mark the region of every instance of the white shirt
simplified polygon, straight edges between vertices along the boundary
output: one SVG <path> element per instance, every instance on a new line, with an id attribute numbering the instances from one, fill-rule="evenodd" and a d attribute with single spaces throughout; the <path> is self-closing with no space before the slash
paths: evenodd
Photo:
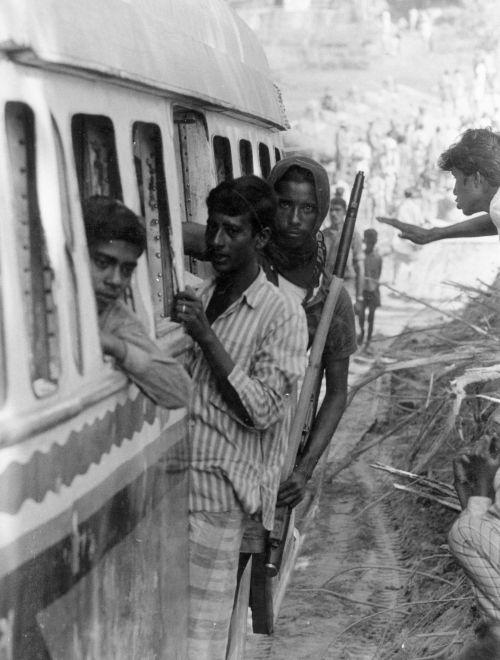
<path id="1" fill-rule="evenodd" d="M 492 221 L 496 227 L 500 236 L 500 187 L 492 199 L 490 205 L 489 214 Z"/>

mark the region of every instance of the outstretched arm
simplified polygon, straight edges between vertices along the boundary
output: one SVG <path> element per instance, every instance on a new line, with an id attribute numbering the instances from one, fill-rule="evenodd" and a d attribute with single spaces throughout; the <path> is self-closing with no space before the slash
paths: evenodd
<path id="1" fill-rule="evenodd" d="M 181 364 L 171 357 L 165 355 L 149 337 L 145 329 L 132 312 L 121 306 L 115 321 L 111 322 L 108 328 L 100 330 L 100 336 L 103 352 L 114 357 L 118 365 L 138 386 L 146 395 L 159 405 L 166 408 L 181 408 L 188 404 L 191 388 L 191 380 Z"/>
<path id="2" fill-rule="evenodd" d="M 291 507 L 297 506 L 304 497 L 307 483 L 311 477 L 315 467 L 328 446 L 344 412 L 347 398 L 347 384 L 349 364 L 349 357 L 338 360 L 328 360 L 325 366 L 326 388 L 325 396 L 316 417 L 308 440 L 296 464 L 293 472 L 288 479 L 281 483 L 278 494 L 278 506 L 286 504 Z"/>
<path id="3" fill-rule="evenodd" d="M 488 236 L 497 234 L 497 229 L 491 220 L 489 215 L 486 213 L 480 216 L 444 227 L 438 227 L 424 228 L 399 221 L 398 219 L 379 216 L 376 218 L 381 223 L 390 225 L 401 232 L 400 237 L 421 245 L 445 239 Z"/>

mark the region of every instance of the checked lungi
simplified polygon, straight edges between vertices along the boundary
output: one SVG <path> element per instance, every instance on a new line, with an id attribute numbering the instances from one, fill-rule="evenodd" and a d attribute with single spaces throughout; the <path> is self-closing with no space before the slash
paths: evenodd
<path id="1" fill-rule="evenodd" d="M 488 498 L 469 498 L 468 509 L 464 510 L 452 527 L 448 536 L 448 541 L 451 552 L 469 577 L 481 611 L 487 620 L 492 620 L 496 623 L 500 623 L 500 519 L 489 511 L 475 513 L 472 505 Z"/>
<path id="2" fill-rule="evenodd" d="M 225 660 L 228 640 L 228 635 L 236 588 L 240 546 L 244 529 L 248 517 L 241 509 L 232 511 L 212 513 L 204 512 L 189 512 L 189 535 L 190 547 L 189 568 L 190 604 L 188 638 L 188 660 Z"/>

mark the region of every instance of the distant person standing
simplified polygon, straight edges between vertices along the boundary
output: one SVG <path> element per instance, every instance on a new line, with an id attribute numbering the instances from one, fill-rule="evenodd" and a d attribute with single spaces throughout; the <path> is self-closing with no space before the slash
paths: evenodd
<path id="1" fill-rule="evenodd" d="M 379 281 L 382 269 L 383 260 L 375 246 L 377 242 L 378 236 L 377 231 L 373 229 L 367 229 L 364 233 L 365 250 L 364 269 L 363 299 L 359 308 L 359 316 L 360 334 L 358 337 L 358 344 L 362 345 L 364 338 L 365 314 L 368 309 L 368 322 L 366 346 L 367 348 L 372 338 L 374 324 L 375 312 L 381 303 L 380 298 Z"/>
<path id="2" fill-rule="evenodd" d="M 363 266 L 364 256 L 361 236 L 355 229 L 354 231 L 351 246 L 351 255 L 346 265 L 346 269 L 344 277 L 344 283 L 347 290 L 351 296 L 358 304 L 362 302 L 363 282 Z M 322 229 L 327 252 L 337 251 L 339 244 L 347 207 L 345 198 L 336 196 L 331 199 L 329 211 L 329 225 Z"/>

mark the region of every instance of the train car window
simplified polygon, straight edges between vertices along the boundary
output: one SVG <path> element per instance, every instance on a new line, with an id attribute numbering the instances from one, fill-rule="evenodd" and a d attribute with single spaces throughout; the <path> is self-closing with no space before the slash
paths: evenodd
<path id="1" fill-rule="evenodd" d="M 253 174 L 254 169 L 253 166 L 253 160 L 252 147 L 251 142 L 247 140 L 241 139 L 239 143 L 240 160 L 241 170 L 241 174 L 246 175 Z"/>
<path id="2" fill-rule="evenodd" d="M 275 147 L 274 149 L 275 157 L 275 161 L 276 163 L 280 161 L 282 157 L 281 154 L 281 152 L 279 148 Z"/>
<path id="3" fill-rule="evenodd" d="M 267 178 L 269 175 L 271 170 L 271 166 L 270 155 L 268 146 L 263 143 L 259 143 L 259 158 L 261 173 L 263 178 Z"/>
<path id="4" fill-rule="evenodd" d="M 154 312 L 157 335 L 162 334 L 163 320 L 170 315 L 174 292 L 173 279 L 175 273 L 172 269 L 172 247 L 170 237 L 171 227 L 163 162 L 163 153 L 161 133 L 159 127 L 153 124 L 136 122 L 133 127 L 133 154 L 142 214 L 146 223 L 148 251 L 148 260 L 153 297 Z"/>
<path id="5" fill-rule="evenodd" d="M 52 117 L 52 124 L 55 141 L 59 186 L 61 197 L 61 208 L 64 237 L 64 247 L 66 263 L 69 274 L 70 303 L 69 308 L 70 336 L 74 361 L 79 373 L 83 373 L 82 329 L 78 285 L 74 260 L 74 234 L 70 208 L 67 175 L 67 165 L 61 136 L 54 117 Z"/>
<path id="6" fill-rule="evenodd" d="M 30 350 L 29 359 L 32 383 L 35 394 L 40 397 L 50 394 L 56 389 L 60 368 L 59 359 L 57 317 L 53 294 L 53 274 L 48 255 L 45 237 L 39 212 L 37 195 L 35 118 L 32 110 L 25 103 L 9 102 L 6 106 L 5 112 L 11 179 L 13 189 L 14 211 L 16 217 L 17 249 L 22 287 L 22 298 L 28 332 Z"/>
<path id="7" fill-rule="evenodd" d="M 213 144 L 216 172 L 217 184 L 233 178 L 233 172 L 231 154 L 231 146 L 228 138 L 220 136 L 214 136 L 213 140 Z"/>
<path id="8" fill-rule="evenodd" d="M 108 117 L 97 115 L 89 115 L 77 114 L 72 117 L 72 140 L 80 193 L 80 197 L 82 201 L 93 195 L 102 195 L 123 200 L 118 166 L 113 125 Z"/>

